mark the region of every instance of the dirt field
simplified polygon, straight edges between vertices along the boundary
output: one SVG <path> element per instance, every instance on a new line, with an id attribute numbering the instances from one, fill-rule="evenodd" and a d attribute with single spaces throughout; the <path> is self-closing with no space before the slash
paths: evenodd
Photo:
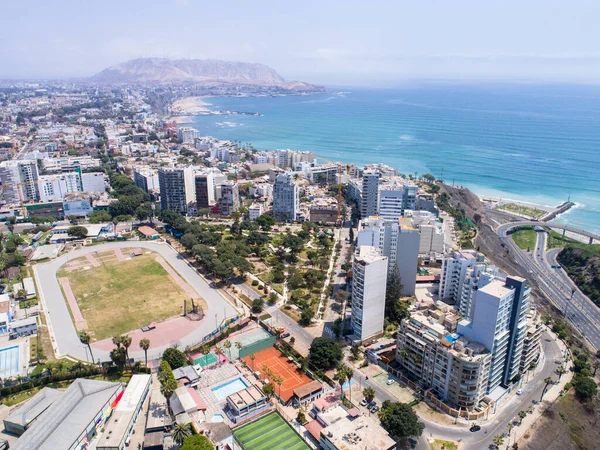
<path id="1" fill-rule="evenodd" d="M 519 449 L 528 450 L 593 450 L 599 448 L 600 436 L 600 428 L 598 424 L 600 412 L 594 403 L 584 407 L 576 400 L 572 394 L 567 394 L 545 412 L 529 431 L 519 442 Z"/>
<path id="2" fill-rule="evenodd" d="M 156 254 L 151 252 L 132 258 L 125 251 L 125 258 L 111 251 L 72 261 L 57 273 L 58 278 L 67 278 L 80 310 L 87 324 L 89 332 L 96 340 L 100 340 L 125 333 L 153 322 L 162 320 L 182 313 L 184 299 L 189 299 L 189 286 L 181 286 L 182 280 L 178 277 L 172 277 L 156 258 Z"/>

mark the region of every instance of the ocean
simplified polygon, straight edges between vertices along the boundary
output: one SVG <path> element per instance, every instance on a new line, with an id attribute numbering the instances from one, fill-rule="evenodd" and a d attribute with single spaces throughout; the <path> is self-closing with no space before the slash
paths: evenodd
<path id="1" fill-rule="evenodd" d="M 312 151 L 321 159 L 362 165 L 368 163 L 386 163 L 404 174 L 431 173 L 449 183 L 468 187 L 478 194 L 530 202 L 542 205 L 556 205 L 570 197 L 578 206 L 556 220 L 600 234 L 600 87 L 560 85 L 548 86 L 487 84 L 475 85 L 421 84 L 394 89 L 340 89 L 324 94 L 305 96 L 234 98 L 218 97 L 206 99 L 212 110 L 261 113 L 257 115 L 229 114 L 193 117 L 193 125 L 203 134 L 251 144 L 258 149 L 287 148 Z"/>

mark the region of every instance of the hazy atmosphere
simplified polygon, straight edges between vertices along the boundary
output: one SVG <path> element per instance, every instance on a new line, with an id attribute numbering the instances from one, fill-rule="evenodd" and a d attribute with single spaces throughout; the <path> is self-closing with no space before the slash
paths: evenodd
<path id="1" fill-rule="evenodd" d="M 507 79 L 523 81 L 559 81 L 595 83 L 600 75 L 599 31 L 597 24 L 600 8 L 599 1 L 583 0 L 577 2 L 533 0 L 527 2 L 509 1 L 405 2 L 307 1 L 296 3 L 265 1 L 210 2 L 189 0 L 106 1 L 60 0 L 56 2 L 32 0 L 3 4 L 3 16 L 13 18 L 3 23 L 3 37 L 0 44 L 0 78 L 70 77 L 90 76 L 111 65 L 137 57 L 206 58 L 264 63 L 272 67 L 286 78 L 326 84 L 366 85 L 391 84 L 407 79 Z"/>

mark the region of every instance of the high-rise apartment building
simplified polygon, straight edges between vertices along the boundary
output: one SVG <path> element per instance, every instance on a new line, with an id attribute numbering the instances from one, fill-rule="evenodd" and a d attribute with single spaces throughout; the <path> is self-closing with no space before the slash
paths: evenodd
<path id="1" fill-rule="evenodd" d="M 39 174 L 36 160 L 10 160 L 0 162 L 0 180 L 3 190 L 3 199 L 5 203 L 12 204 L 31 201 L 37 201 L 39 198 L 39 194 L 37 182 L 39 177 Z"/>
<path id="2" fill-rule="evenodd" d="M 490 393 L 501 385 L 507 386 L 519 374 L 523 345 L 527 330 L 527 314 L 529 310 L 529 300 L 530 288 L 527 281 L 518 277 L 507 277 L 505 282 L 495 279 L 477 291 L 471 319 L 463 319 L 458 325 L 457 331 L 468 339 L 480 342 L 491 352 L 492 356 L 487 392 Z"/>
<path id="3" fill-rule="evenodd" d="M 195 143 L 195 140 L 201 136 L 198 130 L 191 127 L 180 127 L 177 131 L 177 136 L 180 141 L 185 144 L 190 144 Z"/>
<path id="4" fill-rule="evenodd" d="M 351 320 L 354 340 L 362 341 L 377 336 L 383 332 L 385 309 L 385 295 L 386 291 L 388 258 L 382 255 L 377 248 L 370 246 L 360 246 L 354 258 L 353 271 L 352 302 L 352 315 Z"/>
<path id="5" fill-rule="evenodd" d="M 357 239 L 357 246 L 368 245 L 378 248 L 383 255 L 388 257 L 388 272 L 394 271 L 394 266 L 398 265 L 404 295 L 414 295 L 416 284 L 420 238 L 419 230 L 412 226 L 410 219 L 402 218 L 394 222 L 388 222 L 377 216 L 373 216 L 361 221 Z"/>
<path id="6" fill-rule="evenodd" d="M 366 218 L 371 216 L 375 216 L 378 214 L 379 198 L 379 181 L 380 175 L 377 171 L 365 170 L 362 177 L 362 188 L 360 208 L 360 212 L 361 218 Z"/>
<path id="7" fill-rule="evenodd" d="M 212 208 L 216 202 L 215 193 L 216 191 L 213 173 L 202 173 L 195 175 L 195 191 L 197 208 L 200 209 Z"/>
<path id="8" fill-rule="evenodd" d="M 404 216 L 404 212 L 408 210 L 415 210 L 418 188 L 417 186 L 406 184 L 399 185 L 395 184 L 387 186 L 380 186 L 379 193 L 379 216 L 388 221 L 395 221 Z"/>
<path id="9" fill-rule="evenodd" d="M 143 190 L 147 192 L 159 190 L 159 185 L 158 174 L 156 170 L 148 167 L 142 167 L 138 168 L 134 168 L 133 178 L 136 186 Z"/>
<path id="10" fill-rule="evenodd" d="M 175 168 L 161 167 L 158 171 L 159 184 L 161 201 L 161 209 L 166 210 L 172 210 L 182 214 L 186 214 L 190 205 L 195 201 L 193 172 L 191 167 L 181 168 Z"/>
<path id="11" fill-rule="evenodd" d="M 499 276 L 497 268 L 483 263 L 478 263 L 473 266 L 467 268 L 460 290 L 456 304 L 456 308 L 463 316 L 468 318 L 472 317 L 473 309 L 475 302 L 475 296 L 478 290 L 490 283 L 493 280 Z"/>
<path id="12" fill-rule="evenodd" d="M 475 251 L 467 250 L 455 251 L 450 255 L 446 257 L 442 260 L 442 267 L 440 279 L 439 295 L 440 299 L 448 303 L 453 304 L 458 303 L 462 287 L 466 274 L 468 268 L 474 266 L 476 263 L 484 261 L 484 256 Z"/>
<path id="13" fill-rule="evenodd" d="M 239 207 L 239 195 L 238 184 L 235 182 L 229 180 L 221 183 L 221 193 L 218 204 L 219 208 L 219 214 L 223 216 L 231 216 Z"/>
<path id="14" fill-rule="evenodd" d="M 76 172 L 71 172 L 67 173 L 64 173 L 48 175 L 43 175 L 39 176 L 37 184 L 38 184 L 39 200 L 43 202 L 59 201 L 65 198 L 67 194 L 79 192 L 82 192 L 80 174 Z"/>
<path id="15" fill-rule="evenodd" d="M 299 192 L 298 187 L 295 182 L 294 177 L 291 173 L 277 174 L 273 188 L 273 214 L 278 220 L 289 221 L 294 221 L 297 219 L 299 212 Z"/>

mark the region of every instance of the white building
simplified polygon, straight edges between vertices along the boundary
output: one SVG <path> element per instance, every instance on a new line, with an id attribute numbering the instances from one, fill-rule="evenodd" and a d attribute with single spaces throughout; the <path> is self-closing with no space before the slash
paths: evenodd
<path id="1" fill-rule="evenodd" d="M 69 172 L 65 173 L 48 175 L 41 175 L 38 180 L 39 199 L 43 202 L 61 201 L 69 193 L 81 192 L 82 190 L 80 174 L 76 172 Z"/>
<path id="2" fill-rule="evenodd" d="M 360 246 L 357 253 L 354 257 L 352 295 L 352 315 L 351 319 L 354 339 L 361 341 L 380 335 L 383 331 L 385 308 L 385 297 L 386 291 L 388 258 L 382 255 L 377 248 L 370 246 Z"/>
<path id="3" fill-rule="evenodd" d="M 102 193 L 106 192 L 106 187 L 105 176 L 103 172 L 85 172 L 81 174 L 81 183 L 83 192 L 94 193 Z"/>
<path id="4" fill-rule="evenodd" d="M 463 282 L 466 276 L 467 269 L 475 265 L 476 263 L 484 261 L 484 256 L 473 250 L 465 250 L 453 252 L 442 260 L 442 267 L 440 279 L 439 296 L 444 301 L 455 304 L 458 302 Z"/>
<path id="5" fill-rule="evenodd" d="M 403 288 L 403 294 L 408 296 L 414 295 L 416 284 L 420 239 L 419 230 L 413 227 L 410 219 L 404 218 L 399 219 L 395 222 L 388 222 L 376 216 L 361 221 L 357 239 L 357 246 L 368 245 L 378 248 L 383 255 L 389 257 L 388 270 L 390 274 L 396 264 L 398 267 Z"/>
<path id="6" fill-rule="evenodd" d="M 239 207 L 239 194 L 238 185 L 236 182 L 228 180 L 220 184 L 220 189 L 221 193 L 218 204 L 219 208 L 219 214 L 223 216 L 231 216 Z"/>
<path id="7" fill-rule="evenodd" d="M 195 140 L 201 136 L 198 130 L 191 127 L 180 127 L 177 131 L 177 136 L 180 141 L 185 144 L 190 144 L 195 143 Z"/>
<path id="8" fill-rule="evenodd" d="M 156 170 L 149 167 L 136 167 L 134 169 L 133 178 L 136 186 L 143 190 L 147 192 L 154 191 L 159 191 L 159 186 L 158 173 Z"/>
<path id="9" fill-rule="evenodd" d="M 488 265 L 484 263 L 478 263 L 473 266 L 467 268 L 464 278 L 462 282 L 456 305 L 457 310 L 465 317 L 469 318 L 472 317 L 473 309 L 475 302 L 475 296 L 478 290 L 489 284 L 493 280 L 500 276 L 496 267 Z"/>
<path id="10" fill-rule="evenodd" d="M 55 158 L 47 158 L 41 159 L 43 173 L 58 173 L 76 171 L 78 170 L 83 171 L 102 167 L 102 163 L 100 159 L 89 156 L 69 156 L 71 157 Z"/>
<path id="11" fill-rule="evenodd" d="M 93 210 L 91 197 L 85 193 L 74 193 L 72 194 L 67 194 L 63 201 L 63 209 L 65 217 L 73 216 L 76 217 L 87 217 Z"/>
<path id="12" fill-rule="evenodd" d="M 161 209 L 166 210 L 172 210 L 182 214 L 186 214 L 190 205 L 195 201 L 194 182 L 193 171 L 191 167 L 179 168 L 171 168 L 161 167 L 158 172 L 161 202 Z"/>
<path id="13" fill-rule="evenodd" d="M 273 189 L 273 214 L 278 220 L 287 221 L 295 221 L 297 218 L 300 211 L 299 190 L 295 182 L 293 174 L 288 173 L 277 175 Z"/>
<path id="14" fill-rule="evenodd" d="M 381 185 L 379 192 L 379 216 L 388 221 L 395 221 L 404 216 L 405 211 L 416 209 L 416 202 L 418 187 L 404 183 L 401 185 L 394 184 L 390 185 Z"/>
<path id="15" fill-rule="evenodd" d="M 249 220 L 252 221 L 256 219 L 262 215 L 263 213 L 263 205 L 259 203 L 254 203 L 248 208 Z"/>
<path id="16" fill-rule="evenodd" d="M 362 188 L 360 208 L 360 214 L 362 218 L 378 215 L 379 197 L 379 178 L 380 176 L 378 172 L 367 170 L 363 172 L 362 183 Z"/>

